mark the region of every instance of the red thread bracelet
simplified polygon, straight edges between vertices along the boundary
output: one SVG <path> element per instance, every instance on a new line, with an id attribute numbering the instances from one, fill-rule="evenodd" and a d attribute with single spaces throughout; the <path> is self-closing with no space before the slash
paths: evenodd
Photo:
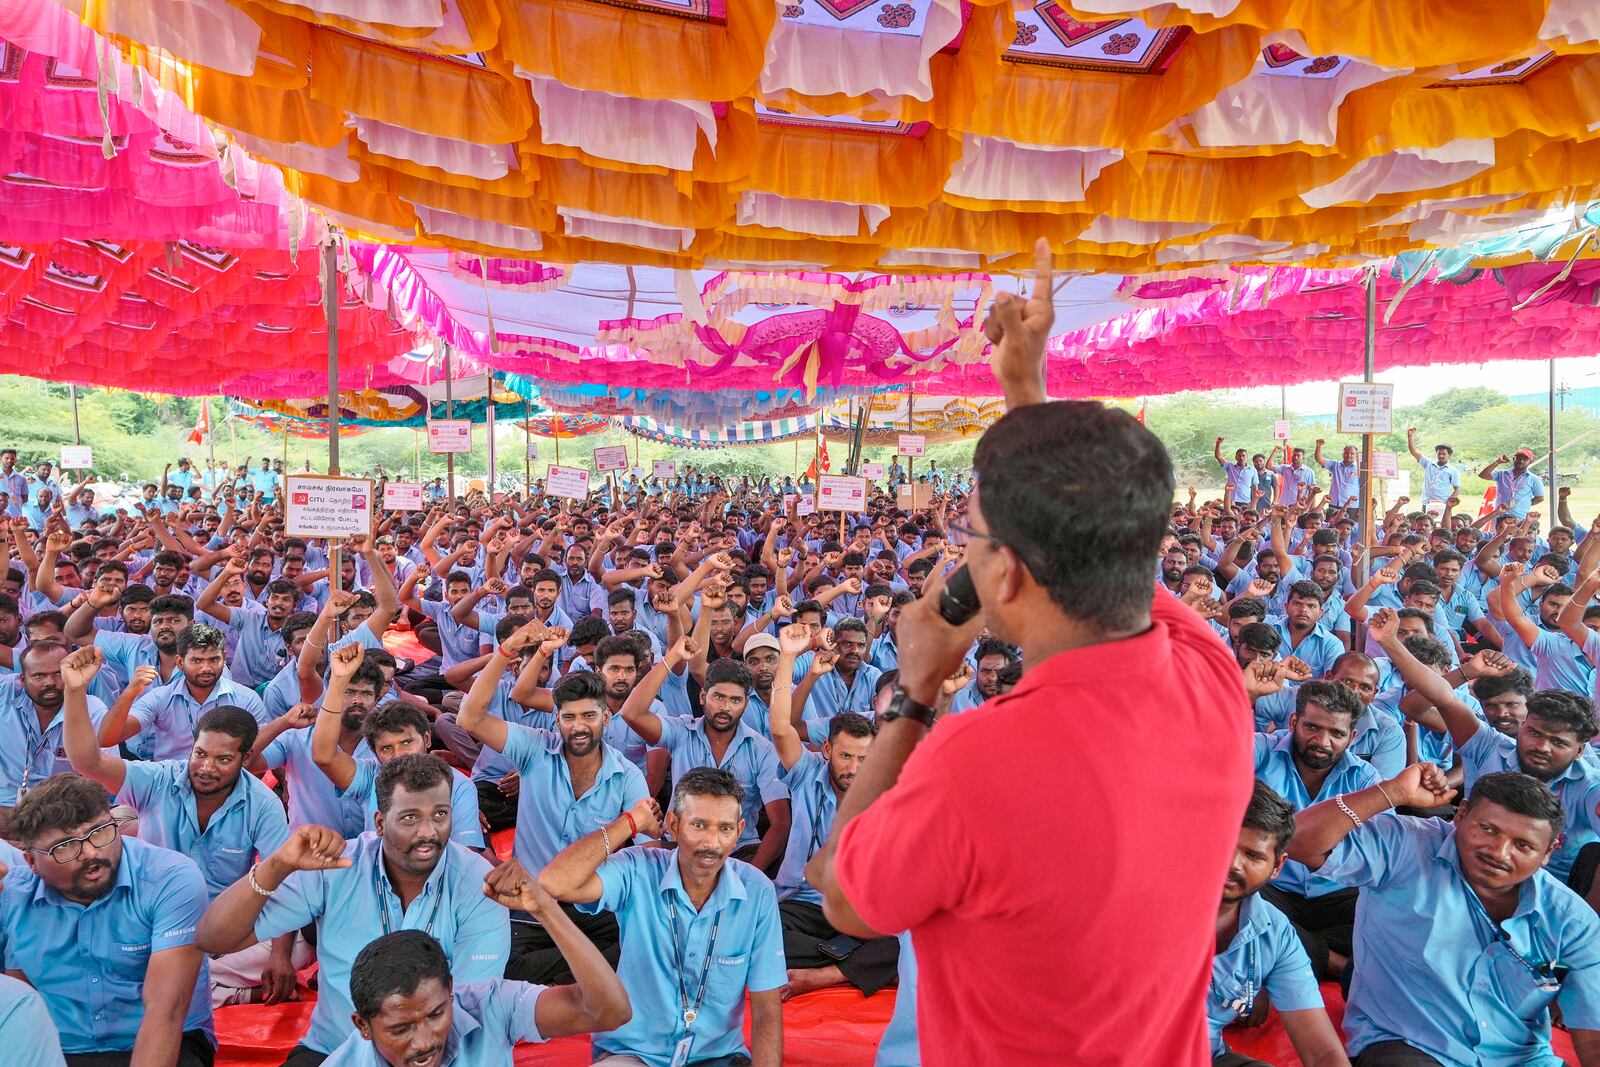
<path id="1" fill-rule="evenodd" d="M 636 822 L 630 811 L 624 811 L 623 815 L 629 823 L 633 836 L 637 836 L 639 832 Z"/>

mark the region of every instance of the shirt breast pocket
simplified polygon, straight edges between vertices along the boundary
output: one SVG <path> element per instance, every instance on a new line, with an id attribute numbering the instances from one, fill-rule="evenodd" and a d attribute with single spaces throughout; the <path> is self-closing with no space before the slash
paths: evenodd
<path id="1" fill-rule="evenodd" d="M 715 993 L 720 997 L 727 997 L 731 1003 L 741 999 L 747 984 L 750 958 L 749 953 L 734 955 L 718 955 L 714 957 L 709 980 Z"/>
<path id="2" fill-rule="evenodd" d="M 118 938 L 111 941 L 109 952 L 100 954 L 104 966 L 111 975 L 136 985 L 141 985 L 146 974 L 152 945 L 148 939 L 133 941 Z"/>
<path id="3" fill-rule="evenodd" d="M 1561 991 L 1561 983 L 1555 977 L 1537 974 L 1526 965 L 1504 950 L 1496 953 L 1492 968 L 1493 978 L 1501 1000 L 1512 1013 L 1525 1021 L 1538 1022 Z"/>

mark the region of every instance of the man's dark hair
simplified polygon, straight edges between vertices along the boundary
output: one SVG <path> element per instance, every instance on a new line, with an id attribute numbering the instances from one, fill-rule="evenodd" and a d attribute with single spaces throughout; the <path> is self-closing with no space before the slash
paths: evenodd
<path id="1" fill-rule="evenodd" d="M 356 957 L 350 973 L 349 988 L 352 1004 L 357 1015 L 369 1021 L 377 1015 L 386 999 L 394 995 L 409 996 L 415 994 L 422 984 L 430 979 L 437 979 L 448 993 L 453 987 L 449 962 L 438 941 L 423 930 L 401 930 L 381 936 L 364 947 Z"/>
<path id="2" fill-rule="evenodd" d="M 1258 622 L 1248 624 L 1242 627 L 1236 640 L 1236 644 L 1252 651 L 1276 654 L 1282 644 L 1282 638 L 1278 631 L 1270 625 Z"/>
<path id="3" fill-rule="evenodd" d="M 1314 703 L 1330 713 L 1348 716 L 1352 723 L 1364 713 L 1364 708 L 1354 691 L 1342 684 L 1319 679 L 1307 682 L 1300 687 L 1295 697 L 1295 715 L 1304 714 L 1308 704 Z"/>
<path id="4" fill-rule="evenodd" d="M 1574 565 L 1570 557 L 1564 554 L 1548 553 L 1534 562 L 1533 567 L 1548 566 L 1563 576 L 1567 575 Z"/>
<path id="5" fill-rule="evenodd" d="M 251 713 L 234 705 L 219 705 L 202 715 L 193 727 L 193 735 L 196 740 L 201 732 L 217 732 L 238 740 L 240 753 L 249 753 L 257 741 L 260 724 Z"/>
<path id="6" fill-rule="evenodd" d="M 106 788 L 85 777 L 72 773 L 62 773 L 47 778 L 23 795 L 5 822 L 6 836 L 29 847 L 46 832 L 70 830 L 109 816 Z"/>
<path id="7" fill-rule="evenodd" d="M 0 593 L 0 615 L 8 615 L 20 618 L 20 606 L 15 598 L 8 594 L 4 593 Z"/>
<path id="8" fill-rule="evenodd" d="M 865 588 L 864 595 L 867 599 L 882 597 L 892 597 L 894 592 L 893 587 L 887 583 L 877 582 L 869 585 Z"/>
<path id="9" fill-rule="evenodd" d="M 460 584 L 464 584 L 470 587 L 472 583 L 471 577 L 467 572 L 458 570 L 451 570 L 446 577 L 445 584 L 447 588 L 452 585 Z"/>
<path id="10" fill-rule="evenodd" d="M 68 619 L 66 613 L 56 610 L 36 612 L 23 624 L 25 629 L 38 626 L 53 627 L 64 633 Z"/>
<path id="11" fill-rule="evenodd" d="M 541 583 L 548 582 L 561 585 L 561 576 L 553 569 L 547 567 L 538 571 L 525 584 L 529 589 Z"/>
<path id="12" fill-rule="evenodd" d="M 1303 579 L 1292 583 L 1289 588 L 1288 599 L 1297 598 L 1312 600 L 1321 603 L 1324 596 L 1324 591 L 1317 583 L 1308 579 Z"/>
<path id="13" fill-rule="evenodd" d="M 1020 683 L 1023 673 L 1023 665 L 1019 659 L 1010 663 L 998 673 L 998 683 L 1003 687 L 1011 688 Z"/>
<path id="14" fill-rule="evenodd" d="M 797 621 L 800 614 L 811 613 L 816 614 L 825 621 L 827 612 L 818 601 L 808 599 L 797 602 L 793 606 L 793 615 Z"/>
<path id="15" fill-rule="evenodd" d="M 191 597 L 181 594 L 170 594 L 156 597 L 151 604 L 151 610 L 152 616 L 165 614 L 170 615 L 175 614 L 191 620 L 194 616 L 194 602 Z"/>
<path id="16" fill-rule="evenodd" d="M 678 780 L 673 790 L 671 808 L 674 813 L 681 813 L 684 798 L 692 796 L 733 797 L 742 810 L 744 798 L 744 790 L 730 771 L 708 767 L 697 767 L 686 771 Z"/>
<path id="17" fill-rule="evenodd" d="M 1412 635 L 1402 641 L 1403 646 L 1424 666 L 1435 669 L 1450 665 L 1450 657 L 1448 652 L 1439 640 L 1429 635 Z"/>
<path id="18" fill-rule="evenodd" d="M 119 607 L 125 608 L 130 605 L 139 604 L 151 604 L 156 598 L 154 592 L 147 586 L 139 584 L 130 584 L 124 590 L 119 599 Z M 101 573 L 105 573 L 103 567 Z"/>
<path id="19" fill-rule="evenodd" d="M 309 630 L 315 626 L 318 616 L 313 612 L 296 612 L 287 617 L 282 625 L 280 632 L 285 642 L 291 641 L 296 633 Z"/>
<path id="20" fill-rule="evenodd" d="M 1425 562 L 1418 562 L 1408 566 L 1403 570 L 1400 580 L 1412 583 L 1419 581 L 1426 581 L 1437 584 L 1437 573 L 1432 565 Z M 1422 540 L 1419 536 L 1418 541 Z"/>
<path id="21" fill-rule="evenodd" d="M 610 627 L 603 619 L 590 615 L 576 621 L 570 631 L 567 643 L 568 647 L 576 647 L 599 642 L 611 635 Z"/>
<path id="22" fill-rule="evenodd" d="M 1482 676 L 1470 682 L 1470 690 L 1475 698 L 1483 702 L 1508 693 L 1516 693 L 1526 698 L 1534 692 L 1532 676 L 1524 669 L 1519 667 L 1502 676 Z"/>
<path id="23" fill-rule="evenodd" d="M 226 637 L 218 627 L 203 623 L 196 623 L 187 627 L 178 634 L 176 641 L 176 652 L 180 659 L 190 650 L 203 649 L 214 649 L 226 651 Z"/>
<path id="24" fill-rule="evenodd" d="M 1288 801 L 1267 784 L 1257 779 L 1242 822 L 1242 828 L 1267 833 L 1274 839 L 1274 855 L 1282 855 L 1295 830 L 1295 811 Z"/>
<path id="25" fill-rule="evenodd" d="M 859 633 L 870 638 L 870 634 L 864 622 L 853 616 L 846 616 L 838 621 L 833 628 L 836 639 L 842 633 Z"/>
<path id="26" fill-rule="evenodd" d="M 362 683 L 371 685 L 375 694 L 380 694 L 384 691 L 386 683 L 382 670 L 376 663 L 364 657 L 362 661 L 352 674 L 347 686 Z"/>
<path id="27" fill-rule="evenodd" d="M 415 706 L 399 700 L 390 700 L 378 706 L 365 719 L 362 725 L 362 734 L 369 747 L 373 747 L 381 734 L 402 734 L 408 729 L 414 729 L 420 738 L 428 738 L 431 727 L 427 717 Z"/>
<path id="28" fill-rule="evenodd" d="M 452 771 L 448 764 L 438 757 L 430 754 L 407 754 L 393 759 L 379 769 L 376 779 L 377 810 L 386 815 L 391 805 L 394 791 L 399 785 L 411 792 L 422 792 L 450 782 Z"/>
<path id="29" fill-rule="evenodd" d="M 1476 779 L 1461 810 L 1463 815 L 1482 801 L 1492 802 L 1514 813 L 1549 823 L 1553 841 L 1561 835 L 1564 824 L 1564 814 L 1560 800 L 1548 785 L 1529 775 L 1516 772 L 1502 771 L 1484 774 Z"/>
<path id="30" fill-rule="evenodd" d="M 566 673 L 557 681 L 552 691 L 553 699 L 557 709 L 571 702 L 582 700 L 594 700 L 604 705 L 605 701 L 605 685 L 599 676 L 593 670 L 582 670 Z M 608 637 L 608 641 L 614 640 L 620 641 L 625 645 L 630 644 L 624 639 Z M 624 651 L 631 654 L 634 650 L 630 645 Z"/>
<path id="31" fill-rule="evenodd" d="M 613 606 L 617 604 L 626 602 L 637 607 L 637 601 L 635 591 L 629 588 L 618 588 L 610 591 L 607 597 L 607 606 Z"/>
<path id="32" fill-rule="evenodd" d="M 1546 689 L 1535 692 L 1527 698 L 1527 718 L 1537 718 L 1553 727 L 1574 732 L 1580 744 L 1588 742 L 1598 732 L 1593 703 L 1588 697 L 1558 689 Z"/>
<path id="33" fill-rule="evenodd" d="M 986 657 L 996 655 L 1004 656 L 1008 664 L 1016 661 L 1020 658 L 1020 654 L 1016 648 L 1009 643 L 994 637 L 985 637 L 978 641 L 974 655 L 975 661 L 980 662 Z"/>
<path id="34" fill-rule="evenodd" d="M 877 732 L 876 723 L 862 714 L 853 712 L 839 712 L 830 719 L 828 733 L 828 740 L 832 740 L 841 734 L 859 738 L 874 737 Z"/>
<path id="35" fill-rule="evenodd" d="M 1268 615 L 1268 605 L 1264 599 L 1253 597 L 1241 597 L 1230 602 L 1227 609 L 1229 619 L 1236 619 L 1248 617 L 1263 619 Z"/>
<path id="36" fill-rule="evenodd" d="M 522 627 L 516 620 L 508 615 L 502 617 L 496 625 L 495 636 L 499 642 L 503 642 Z M 534 645 L 530 649 L 538 646 Z"/>
<path id="37" fill-rule="evenodd" d="M 293 582 L 283 579 L 277 579 L 268 583 L 265 590 L 266 595 L 286 595 L 292 597 L 297 603 L 301 595 L 299 587 Z"/>
<path id="38" fill-rule="evenodd" d="M 26 673 L 30 659 L 37 655 L 41 655 L 54 652 L 65 655 L 71 652 L 70 648 L 64 641 L 56 640 L 49 640 L 27 645 L 18 657 L 18 667 L 21 672 Z"/>
<path id="39" fill-rule="evenodd" d="M 181 571 L 186 563 L 184 556 L 174 550 L 164 550 L 155 554 L 152 558 L 152 565 L 170 566 Z"/>
<path id="40" fill-rule="evenodd" d="M 1452 563 L 1466 564 L 1466 557 L 1452 549 L 1445 549 L 1434 554 L 1434 565 L 1436 569 L 1443 564 Z"/>
<path id="41" fill-rule="evenodd" d="M 1406 595 L 1408 598 L 1414 596 L 1433 596 L 1437 597 L 1442 595 L 1442 588 L 1432 580 L 1420 579 L 1409 585 Z"/>
<path id="42" fill-rule="evenodd" d="M 602 668 L 609 659 L 620 656 L 632 657 L 636 668 L 641 658 L 637 647 L 631 640 L 619 635 L 607 636 L 599 642 L 591 659 L 593 666 L 597 669 Z"/>
<path id="43" fill-rule="evenodd" d="M 525 585 L 518 584 L 510 587 L 506 593 L 504 599 L 508 602 L 514 599 L 526 600 L 532 602 L 534 598 L 531 589 Z"/>
<path id="44" fill-rule="evenodd" d="M 1175 484 L 1172 464 L 1161 441 L 1126 412 L 1091 401 L 1061 401 L 1023 406 L 1007 413 L 980 438 L 974 459 L 984 515 L 991 536 L 1016 553 L 1032 575 L 1065 614 L 1113 630 L 1132 629 L 1146 617 L 1150 600 L 1150 566 L 1165 532 Z"/>
<path id="45" fill-rule="evenodd" d="M 708 692 L 714 684 L 729 683 L 739 686 L 748 694 L 753 685 L 753 675 L 749 668 L 740 660 L 729 658 L 715 660 L 706 668 L 704 688 Z"/>

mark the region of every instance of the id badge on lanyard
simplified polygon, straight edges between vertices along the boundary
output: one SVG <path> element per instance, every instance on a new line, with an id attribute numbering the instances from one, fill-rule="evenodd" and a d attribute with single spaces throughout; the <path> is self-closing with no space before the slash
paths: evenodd
<path id="1" fill-rule="evenodd" d="M 687 1067 L 693 1043 L 693 1035 L 689 1032 L 676 1044 L 670 1067 Z"/>

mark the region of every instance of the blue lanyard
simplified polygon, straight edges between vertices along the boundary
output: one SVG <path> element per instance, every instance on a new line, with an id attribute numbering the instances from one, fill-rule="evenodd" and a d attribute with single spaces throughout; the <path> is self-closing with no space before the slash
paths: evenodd
<path id="1" fill-rule="evenodd" d="M 1258 939 L 1252 939 L 1246 950 L 1246 973 L 1241 996 L 1223 1005 L 1240 1018 L 1248 1016 L 1252 1010 L 1259 991 L 1256 981 L 1258 963 L 1257 958 Z M 1217 989 L 1215 975 L 1212 976 L 1211 993 L 1220 999 L 1220 994 Z"/>
<path id="2" fill-rule="evenodd" d="M 380 854 L 373 866 L 373 880 L 378 899 L 384 936 L 391 933 L 391 920 L 389 912 L 389 899 L 391 892 L 385 885 L 380 870 L 382 859 Z M 443 889 L 435 885 L 433 907 L 424 930 L 428 935 L 432 936 L 435 921 L 442 902 Z M 444 845 L 441 845 L 441 858 L 440 863 L 444 861 L 442 853 Z M 428 892 L 425 884 L 424 892 Z"/>
<path id="3" fill-rule="evenodd" d="M 1480 917 L 1490 930 L 1490 945 L 1498 941 L 1516 961 L 1538 980 L 1540 990 L 1548 992 L 1559 991 L 1562 980 L 1555 974 L 1556 966 L 1554 961 L 1536 966 L 1518 951 L 1512 943 L 1510 935 L 1502 926 L 1494 921 L 1477 895 L 1463 878 L 1465 891 L 1473 906 L 1475 917 Z"/>
<path id="4" fill-rule="evenodd" d="M 691 1007 L 684 970 L 684 948 L 680 941 L 678 913 L 675 902 L 668 899 L 682 1014 L 686 1031 L 692 1027 L 702 1005 L 708 985 L 709 969 L 714 954 L 716 941 L 722 915 L 719 909 L 711 931 L 695 998 Z M 682 940 L 687 941 L 688 933 L 686 929 Z"/>

